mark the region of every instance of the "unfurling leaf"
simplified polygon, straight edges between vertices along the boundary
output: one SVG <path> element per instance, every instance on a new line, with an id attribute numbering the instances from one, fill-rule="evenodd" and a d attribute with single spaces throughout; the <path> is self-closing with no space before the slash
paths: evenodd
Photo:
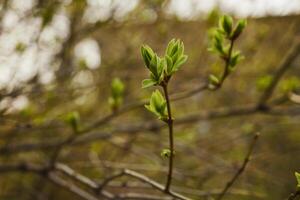
<path id="1" fill-rule="evenodd" d="M 229 67 L 230 71 L 233 71 L 234 70 L 236 65 L 243 59 L 244 59 L 244 58 L 239 51 L 237 51 L 233 53 L 230 59 Z"/>
<path id="2" fill-rule="evenodd" d="M 151 79 L 144 79 L 142 82 L 142 88 L 146 88 L 156 85 L 157 83 L 155 80 Z"/>
<path id="3" fill-rule="evenodd" d="M 173 74 L 177 71 L 178 71 L 181 66 L 185 63 L 187 59 L 187 55 L 184 54 L 184 46 L 183 42 L 178 39 L 172 39 L 169 43 L 166 49 L 164 60 L 164 64 L 166 64 L 166 72 L 167 76 L 171 76 Z"/>
<path id="4" fill-rule="evenodd" d="M 242 19 L 238 21 L 236 26 L 232 33 L 231 38 L 231 39 L 235 39 L 238 38 L 244 29 L 246 27 L 247 23 L 246 19 Z"/>
<path id="5" fill-rule="evenodd" d="M 211 74 L 210 76 L 209 74 L 209 88 L 211 89 L 215 89 L 220 83 L 219 77 L 218 79 L 215 75 Z"/>
<path id="6" fill-rule="evenodd" d="M 151 72 L 150 75 L 151 78 L 155 84 L 160 84 L 161 80 L 162 82 L 163 76 L 162 76 L 164 69 L 164 63 L 162 59 L 148 46 L 147 45 L 143 45 L 141 48 L 141 52 L 144 62 L 146 66 L 149 70 Z"/>
<path id="7" fill-rule="evenodd" d="M 146 66 L 149 70 L 150 66 L 150 63 L 154 55 L 154 53 L 152 49 L 147 45 L 143 45 L 141 48 L 141 54 L 145 63 Z"/>
<path id="8" fill-rule="evenodd" d="M 153 92 L 151 96 L 149 105 L 145 105 L 145 106 L 148 110 L 156 115 L 159 119 L 163 120 L 163 121 L 167 119 L 167 112 L 166 101 L 162 95 L 159 91 L 160 90 L 157 90 Z"/>
<path id="9" fill-rule="evenodd" d="M 226 36 L 230 36 L 232 29 L 233 24 L 233 20 L 231 16 L 225 15 L 223 16 L 222 16 L 219 22 L 219 26 L 221 30 L 223 30 L 226 35 Z"/>
<path id="10" fill-rule="evenodd" d="M 223 57 L 227 56 L 226 55 L 226 48 L 224 46 L 224 36 L 220 30 L 218 29 L 214 29 L 212 32 L 211 46 L 208 50 L 214 53 L 216 53 Z"/>

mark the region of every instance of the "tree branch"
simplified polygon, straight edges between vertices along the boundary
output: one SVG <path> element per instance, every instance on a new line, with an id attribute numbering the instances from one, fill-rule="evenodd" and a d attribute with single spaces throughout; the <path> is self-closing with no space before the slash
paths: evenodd
<path id="1" fill-rule="evenodd" d="M 298 36 L 295 40 L 293 47 L 290 49 L 284 58 L 281 62 L 279 66 L 277 71 L 275 73 L 270 84 L 264 92 L 260 98 L 258 104 L 260 106 L 264 106 L 264 105 L 271 97 L 276 87 L 281 79 L 285 73 L 291 66 L 292 63 L 299 54 L 300 50 L 300 37 Z"/>
<path id="2" fill-rule="evenodd" d="M 223 190 L 216 199 L 217 200 L 221 200 L 227 192 L 229 190 L 239 177 L 244 171 L 245 170 L 247 165 L 250 160 L 252 154 L 256 143 L 259 136 L 259 133 L 256 133 L 249 147 L 248 153 L 247 153 L 243 163 L 242 165 L 234 175 L 230 181 L 228 182 Z"/>

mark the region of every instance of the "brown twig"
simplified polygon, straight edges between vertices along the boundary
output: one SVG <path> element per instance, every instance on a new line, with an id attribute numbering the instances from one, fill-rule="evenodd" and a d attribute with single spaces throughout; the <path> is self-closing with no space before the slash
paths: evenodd
<path id="1" fill-rule="evenodd" d="M 221 200 L 227 192 L 229 190 L 239 177 L 244 171 L 245 170 L 247 165 L 250 160 L 252 154 L 256 143 L 259 136 L 259 133 L 256 133 L 249 147 L 248 153 L 247 153 L 243 163 L 242 165 L 234 175 L 230 181 L 228 182 L 227 183 L 225 187 L 221 193 L 220 193 L 216 199 L 217 200 Z"/>
<path id="2" fill-rule="evenodd" d="M 230 45 L 228 53 L 228 55 L 224 58 L 225 64 L 224 70 L 217 88 L 220 88 L 223 84 L 228 75 L 229 75 L 230 71 L 229 66 L 230 68 L 230 62 L 233 50 L 234 45 L 234 41 L 236 40 L 232 39 L 230 41 Z"/>
<path id="3" fill-rule="evenodd" d="M 61 178 L 54 172 L 52 168 L 50 168 L 47 166 L 41 166 L 28 163 L 19 163 L 15 164 L 10 164 L 0 165 L 0 173 L 17 172 L 33 173 L 42 177 L 46 178 L 55 184 L 61 187 L 66 189 L 81 198 L 87 200 L 97 200 L 99 199 L 95 197 L 77 186 Z M 105 196 L 107 198 L 111 197 L 104 191 L 102 191 L 101 195 Z M 57 168 L 60 169 L 64 169 L 63 172 L 66 169 L 70 169 L 69 168 L 64 166 L 64 168 L 60 167 Z M 82 180 L 84 179 L 78 179 L 82 184 L 87 183 Z"/>
<path id="4" fill-rule="evenodd" d="M 49 173 L 49 175 L 47 177 L 50 181 L 59 186 L 68 190 L 74 194 L 75 194 L 83 199 L 88 200 L 99 200 L 99 199 L 92 195 L 82 189 L 71 183 L 66 181 L 55 174 L 53 173 Z"/>
<path id="5" fill-rule="evenodd" d="M 293 47 L 290 49 L 284 58 L 281 62 L 279 66 L 277 71 L 275 73 L 270 84 L 259 99 L 258 106 L 264 106 L 264 105 L 271 97 L 275 89 L 279 82 L 282 78 L 286 71 L 290 68 L 292 63 L 299 54 L 300 50 L 300 37 L 298 36 L 295 40 Z"/>
<path id="6" fill-rule="evenodd" d="M 112 181 L 123 176 L 128 176 L 136 179 L 164 193 L 165 193 L 165 187 L 161 184 L 155 181 L 144 175 L 134 171 L 128 169 L 124 169 L 123 171 L 117 174 L 111 176 L 107 178 L 103 181 L 101 185 L 99 185 L 99 189 L 100 191 L 103 189 Z M 177 199 L 184 200 L 191 200 L 191 199 L 175 192 L 174 192 L 170 190 L 167 193 L 168 195 Z"/>
<path id="7" fill-rule="evenodd" d="M 167 84 L 163 84 L 165 85 L 162 85 L 166 101 L 167 107 L 168 117 L 167 121 L 169 132 L 169 148 L 170 152 L 169 159 L 169 163 L 167 179 L 165 187 L 165 191 L 168 192 L 169 192 L 172 180 L 173 167 L 174 151 L 175 151 L 174 148 L 173 129 L 173 121 L 170 102 L 168 91 L 168 87 Z"/>
<path id="8" fill-rule="evenodd" d="M 272 106 L 268 107 L 268 109 L 262 110 L 259 109 L 256 104 L 249 104 L 251 105 L 239 106 L 231 108 L 220 108 L 202 112 L 197 114 L 191 114 L 181 118 L 177 118 L 175 125 L 189 124 L 200 121 L 205 120 L 210 120 L 223 118 L 230 117 L 245 116 L 249 116 L 255 114 L 260 114 L 278 116 L 293 116 L 300 115 L 300 107 L 282 108 L 272 108 Z M 111 138 L 114 134 L 119 133 L 135 133 L 143 131 L 151 131 L 160 129 L 165 127 L 164 124 L 158 123 L 155 121 L 150 122 L 138 124 L 134 125 L 119 127 L 109 131 L 97 131 L 88 133 L 81 135 L 68 145 L 72 145 L 72 146 L 85 144 L 97 140 L 102 140 Z M 5 147 L 0 147 L 0 154 L 16 153 L 21 152 L 29 152 L 37 150 L 46 150 L 55 148 L 65 141 L 66 139 L 57 138 L 46 141 L 35 143 L 12 144 Z"/>

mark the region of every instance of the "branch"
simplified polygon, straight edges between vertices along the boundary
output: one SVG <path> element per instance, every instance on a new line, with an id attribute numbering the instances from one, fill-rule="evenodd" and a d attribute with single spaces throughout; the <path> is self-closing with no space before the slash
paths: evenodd
<path id="1" fill-rule="evenodd" d="M 236 181 L 239 177 L 244 171 L 245 170 L 247 165 L 250 160 L 250 158 L 254 149 L 256 143 L 259 136 L 259 133 L 256 133 L 252 141 L 252 142 L 249 147 L 248 153 L 247 153 L 243 163 L 242 165 L 235 174 L 229 182 L 228 182 L 223 190 L 216 199 L 217 200 L 221 200 L 227 192 Z"/>
<path id="2" fill-rule="evenodd" d="M 90 131 L 103 125 L 107 123 L 113 119 L 121 115 L 126 113 L 140 108 L 144 108 L 144 105 L 148 103 L 147 101 L 140 101 L 142 102 L 137 102 L 130 104 L 126 105 L 120 109 L 115 112 L 109 114 L 104 117 L 97 120 L 91 124 L 87 126 L 87 127 L 80 131 L 80 133 L 85 133 Z M 199 85 L 198 88 L 190 90 L 176 94 L 172 94 L 170 95 L 170 99 L 173 101 L 177 101 L 192 97 L 193 96 L 198 94 L 208 89 L 208 84 L 209 83 L 205 82 Z"/>
<path id="3" fill-rule="evenodd" d="M 99 199 L 88 193 L 75 185 L 68 182 L 61 178 L 55 174 L 53 173 L 49 173 L 48 177 L 47 175 L 47 179 L 48 179 L 55 184 L 66 189 L 74 194 L 75 194 L 80 197 L 86 200 L 99 200 Z"/>
<path id="4" fill-rule="evenodd" d="M 264 92 L 259 100 L 258 106 L 264 106 L 264 105 L 271 97 L 276 87 L 281 79 L 285 73 L 291 66 L 292 62 L 296 59 L 299 54 L 300 50 L 300 37 L 297 37 L 294 45 L 293 46 L 288 52 L 284 58 L 281 62 L 278 69 L 275 73 L 273 77 L 272 81 L 269 86 Z"/>
<path id="5" fill-rule="evenodd" d="M 255 104 L 248 104 L 250 105 L 239 106 L 231 108 L 227 107 L 214 109 L 212 110 L 202 112 L 198 114 L 191 114 L 185 117 L 177 118 L 175 126 L 176 125 L 188 124 L 204 120 L 211 120 L 229 117 L 246 116 L 256 114 L 260 114 L 278 116 L 293 116 L 300 115 L 300 108 L 296 106 L 289 108 L 279 108 L 265 107 L 265 109 L 262 109 Z M 81 135 L 77 138 L 71 143 L 67 145 L 71 146 L 80 145 L 95 141 L 96 140 L 106 140 L 110 138 L 115 134 L 120 133 L 134 133 L 150 131 L 155 131 L 165 127 L 164 124 L 158 123 L 155 121 L 151 121 L 151 122 L 128 126 L 118 127 L 112 130 L 103 132 L 105 131 L 92 132 Z M 0 155 L 5 154 L 23 152 L 28 152 L 38 150 L 45 150 L 55 148 L 59 146 L 66 139 L 56 138 L 47 141 L 35 143 L 11 144 L 0 148 Z"/>
<path id="6" fill-rule="evenodd" d="M 167 84 L 163 84 L 162 86 L 164 93 L 166 101 L 167 106 L 168 118 L 166 122 L 167 122 L 169 131 L 169 148 L 170 152 L 169 159 L 169 165 L 168 170 L 167 181 L 165 186 L 165 190 L 167 193 L 170 189 L 171 184 L 172 180 L 173 167 L 174 149 L 173 129 L 173 119 L 171 109 L 170 101 L 168 91 L 168 86 Z"/>
<path id="7" fill-rule="evenodd" d="M 52 169 L 47 166 L 40 166 L 32 164 L 26 163 L 20 163 L 16 164 L 10 164 L 0 165 L 0 173 L 17 172 L 21 172 L 34 173 L 42 177 L 46 178 L 55 184 L 61 187 L 66 189 L 76 195 L 86 200 L 98 200 L 98 199 L 87 192 L 83 190 L 77 186 L 66 181 L 58 176 L 53 172 L 50 170 Z"/>
<path id="8" fill-rule="evenodd" d="M 123 176 L 128 176 L 136 179 L 148 185 L 157 190 L 167 194 L 177 199 L 184 200 L 192 200 L 189 198 L 184 196 L 170 190 L 166 192 L 165 187 L 161 184 L 153 180 L 146 176 L 134 171 L 128 169 L 124 169 L 123 171 L 110 177 L 109 177 L 103 181 L 99 188 L 99 190 L 101 190 L 103 189 L 112 181 Z"/>

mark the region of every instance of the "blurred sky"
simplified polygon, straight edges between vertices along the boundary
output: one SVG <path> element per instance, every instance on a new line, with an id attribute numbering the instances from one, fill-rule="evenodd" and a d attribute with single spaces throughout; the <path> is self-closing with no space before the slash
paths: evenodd
<path id="1" fill-rule="evenodd" d="M 67 37 L 69 29 L 69 21 L 63 9 L 55 15 L 51 23 L 38 34 L 41 30 L 41 19 L 36 17 L 23 20 L 23 16 L 29 12 L 36 2 L 35 0 L 10 0 L 10 9 L 5 13 L 2 23 L 2 32 L 0 38 L 0 88 L 12 88 L 19 84 L 28 80 L 36 74 L 40 74 L 40 82 L 46 84 L 50 82 L 54 79 L 54 72 L 56 63 L 53 63 L 56 53 L 61 47 L 61 41 Z M 190 19 L 200 15 L 204 15 L 216 7 L 223 11 L 231 13 L 241 17 L 260 17 L 268 15 L 284 15 L 300 13 L 300 0 L 170 0 L 170 3 L 166 10 L 170 14 L 174 14 L 183 19 Z M 90 22 L 94 22 L 98 20 L 104 20 L 112 10 L 112 6 L 117 7 L 115 18 L 118 20 L 123 19 L 126 14 L 136 7 L 140 0 L 87 0 L 88 4 L 87 10 L 85 14 L 85 19 Z M 86 38 L 78 44 L 75 50 L 75 57 L 74 62 L 79 61 L 83 58 L 90 69 L 94 69 L 100 66 L 101 62 L 100 52 L 101 48 L 96 41 L 91 38 Z M 70 0 L 64 0 L 65 5 L 72 1 Z M 16 49 L 22 50 L 16 53 Z"/>
<path id="2" fill-rule="evenodd" d="M 180 16 L 186 18 L 196 15 L 204 13 L 208 13 L 209 11 L 217 6 L 222 10 L 226 12 L 232 13 L 238 16 L 242 17 L 246 17 L 250 16 L 255 17 L 262 17 L 268 15 L 285 15 L 299 13 L 300 11 L 300 0 L 172 0 L 170 8 L 172 12 L 176 12 Z"/>

